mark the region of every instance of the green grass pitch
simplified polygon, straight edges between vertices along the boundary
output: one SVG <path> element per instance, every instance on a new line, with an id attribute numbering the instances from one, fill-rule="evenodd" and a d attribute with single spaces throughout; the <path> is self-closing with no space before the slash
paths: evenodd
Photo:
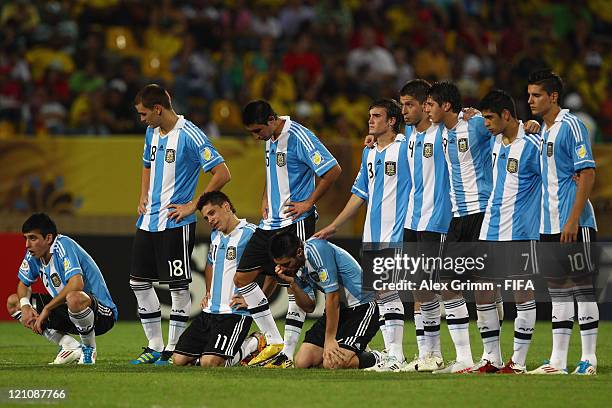
<path id="1" fill-rule="evenodd" d="M 368 373 L 357 370 L 336 371 L 320 370 L 274 370 L 241 367 L 212 369 L 181 367 L 130 366 L 126 363 L 138 354 L 145 341 L 141 325 L 136 322 L 120 322 L 113 330 L 97 339 L 98 361 L 94 367 L 68 366 L 51 367 L 46 364 L 56 356 L 56 347 L 17 324 L 8 322 L 0 324 L 0 405 L 20 407 L 27 406 L 120 407 L 349 407 L 465 407 L 528 407 L 591 407 L 610 406 L 612 398 L 612 369 L 610 363 L 612 355 L 612 322 L 600 322 L 598 348 L 598 375 L 594 377 L 560 376 L 508 376 L 456 375 L 434 376 L 430 374 L 384 373 Z M 551 340 L 550 322 L 539 322 L 529 354 L 528 368 L 533 369 L 549 356 Z M 68 397 L 60 402 L 46 401 L 8 401 L 8 389 L 50 389 L 66 389 Z M 580 335 L 575 326 L 568 360 L 571 371 L 580 357 Z M 507 359 L 512 349 L 512 321 L 506 321 L 502 331 L 502 351 Z M 405 333 L 405 352 L 409 359 L 415 351 L 414 326 L 407 322 Z M 480 356 L 483 347 L 473 321 L 471 327 L 472 350 L 475 358 Z M 453 357 L 454 353 L 447 328 L 442 327 L 443 352 L 446 359 Z M 371 348 L 383 348 L 380 332 L 371 344 Z"/>

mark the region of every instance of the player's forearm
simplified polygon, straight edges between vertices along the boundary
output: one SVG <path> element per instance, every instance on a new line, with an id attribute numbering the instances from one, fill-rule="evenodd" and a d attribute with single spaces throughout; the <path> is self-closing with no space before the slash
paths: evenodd
<path id="1" fill-rule="evenodd" d="M 301 308 L 307 313 L 312 313 L 316 307 L 316 303 L 309 295 L 305 293 L 303 289 L 294 281 L 291 284 L 289 288 L 288 293 L 295 295 L 295 300 L 297 305 Z"/>
<path id="2" fill-rule="evenodd" d="M 221 163 L 210 170 L 212 177 L 205 189 L 204 192 L 205 193 L 213 191 L 220 191 L 231 179 L 231 175 L 229 170 L 225 163 Z"/>
<path id="3" fill-rule="evenodd" d="M 21 299 L 25 297 L 29 299 L 31 296 L 32 291 L 30 287 L 25 285 L 23 282 L 19 281 L 17 288 L 17 295 L 19 299 Z"/>
<path id="4" fill-rule="evenodd" d="M 587 201 L 592 191 L 595 180 L 595 170 L 591 168 L 589 169 L 585 169 L 581 171 L 578 179 L 577 188 L 575 199 L 568 221 L 578 223 Z"/>
<path id="5" fill-rule="evenodd" d="M 151 169 L 149 168 L 143 167 L 141 178 L 141 197 L 148 195 L 149 188 L 150 182 L 150 177 Z"/>
<path id="6" fill-rule="evenodd" d="M 212 276 L 213 274 L 212 265 L 208 263 L 207 262 L 204 273 L 206 289 L 206 293 L 210 293 L 212 288 Z"/>
<path id="7" fill-rule="evenodd" d="M 356 195 L 352 194 L 347 203 L 341 212 L 334 220 L 332 223 L 336 228 L 339 228 L 347 222 L 347 221 L 355 216 L 357 212 L 364 202 L 364 200 Z"/>
<path id="8" fill-rule="evenodd" d="M 339 294 L 340 293 L 336 292 L 326 294 L 326 300 L 325 309 L 326 319 L 325 340 L 331 340 L 336 338 L 337 331 L 339 319 Z"/>
<path id="9" fill-rule="evenodd" d="M 326 172 L 318 181 L 315 189 L 307 201 L 314 205 L 329 189 L 337 179 L 341 173 L 341 167 L 337 164 Z"/>

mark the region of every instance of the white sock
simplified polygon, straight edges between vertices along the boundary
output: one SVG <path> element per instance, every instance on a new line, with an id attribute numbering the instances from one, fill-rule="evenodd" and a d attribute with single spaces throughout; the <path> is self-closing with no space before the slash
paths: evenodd
<path id="1" fill-rule="evenodd" d="M 257 350 L 258 346 L 258 339 L 252 336 L 247 336 L 240 349 L 234 356 L 231 360 L 228 365 L 233 366 L 239 364 L 244 358 Z"/>
<path id="2" fill-rule="evenodd" d="M 424 329 L 424 348 L 426 353 L 433 353 L 438 356 L 441 356 L 440 339 L 441 310 L 439 301 L 437 299 L 431 302 L 425 302 L 421 304 L 421 311 Z"/>
<path id="3" fill-rule="evenodd" d="M 383 338 L 385 352 L 387 350 L 390 343 L 389 334 L 387 327 L 385 324 L 382 305 L 381 304 L 377 302 L 377 304 L 379 311 L 379 319 L 378 323 L 379 325 L 379 329 L 381 333 Z"/>
<path id="4" fill-rule="evenodd" d="M 456 361 L 465 363 L 470 366 L 474 365 L 470 346 L 469 331 L 469 317 L 466 303 L 464 298 L 460 298 L 444 302 L 447 325 L 456 350 Z"/>
<path id="5" fill-rule="evenodd" d="M 247 304 L 249 313 L 254 320 L 261 331 L 265 334 L 268 344 L 283 344 L 283 340 L 273 318 L 271 311 L 270 312 L 268 301 L 263 292 L 256 282 L 252 282 L 252 283 L 244 287 L 237 289 L 244 299 Z"/>
<path id="6" fill-rule="evenodd" d="M 385 324 L 388 334 L 389 343 L 387 349 L 389 355 L 394 357 L 400 362 L 405 360 L 403 349 L 404 312 L 404 306 L 400 299 L 397 291 L 391 291 L 379 295 L 379 299 L 381 303 L 383 312 L 385 320 Z"/>
<path id="7" fill-rule="evenodd" d="M 558 369 L 567 369 L 567 357 L 573 325 L 574 313 L 574 305 L 572 288 L 553 289 L 549 288 L 549 292 L 551 297 L 552 307 L 552 327 L 553 345 L 549 364 Z"/>
<path id="8" fill-rule="evenodd" d="M 414 319 L 417 345 L 419 358 L 423 358 L 427 353 L 426 347 L 424 343 L 425 343 L 425 338 L 424 329 L 423 318 L 421 310 L 414 310 Z"/>
<path id="9" fill-rule="evenodd" d="M 536 317 L 536 304 L 534 299 L 520 304 L 516 304 L 517 315 L 514 321 L 514 336 L 512 361 L 521 366 L 525 366 L 527 354 L 532 340 L 532 336 L 535 329 Z"/>
<path id="10" fill-rule="evenodd" d="M 574 288 L 574 294 L 577 304 L 577 312 L 580 329 L 582 349 L 581 361 L 589 361 L 593 366 L 597 367 L 596 346 L 598 333 L 599 313 L 598 306 L 595 300 L 593 286 L 581 286 Z"/>
<path id="11" fill-rule="evenodd" d="M 191 298 L 188 288 L 188 284 L 186 287 L 176 288 L 170 288 L 172 307 L 169 322 L 169 330 L 168 341 L 165 350 L 168 351 L 174 351 L 180 337 L 185 330 L 187 326 L 189 318 L 191 306 Z"/>
<path id="12" fill-rule="evenodd" d="M 80 343 L 75 339 L 71 336 L 62 332 L 52 329 L 45 329 L 43 332 L 43 336 L 52 343 L 57 344 L 64 349 L 68 349 L 72 350 L 80 347 Z"/>
<path id="13" fill-rule="evenodd" d="M 288 309 L 285 324 L 283 353 L 291 359 L 293 359 L 304 321 L 306 317 L 306 313 L 298 306 L 295 300 L 295 295 L 288 295 Z"/>
<path id="14" fill-rule="evenodd" d="M 477 304 L 477 324 L 483 344 L 483 359 L 489 361 L 494 365 L 499 367 L 503 364 L 501 354 L 499 332 L 499 322 L 498 311 L 495 303 L 489 304 Z"/>
<path id="15" fill-rule="evenodd" d="M 161 312 L 160 303 L 151 283 L 134 280 L 130 280 L 130 286 L 134 293 L 137 300 L 138 308 L 138 312 L 145 334 L 148 340 L 148 347 L 153 350 L 160 352 L 164 350 L 164 345 L 161 324 Z"/>
<path id="16" fill-rule="evenodd" d="M 76 327 L 81 339 L 81 343 L 86 346 L 94 348 L 96 347 L 95 334 L 95 315 L 92 309 L 88 305 L 84 310 L 77 312 L 68 311 L 70 320 Z"/>

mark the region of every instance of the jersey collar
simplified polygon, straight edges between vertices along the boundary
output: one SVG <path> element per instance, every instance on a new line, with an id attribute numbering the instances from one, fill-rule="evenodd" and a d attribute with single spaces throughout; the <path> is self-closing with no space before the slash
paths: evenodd
<path id="1" fill-rule="evenodd" d="M 54 240 L 50 248 L 50 251 L 48 251 L 52 254 L 55 253 L 58 248 L 59 244 L 58 243 L 58 239 L 63 235 L 59 234 L 58 234 Z"/>
<path id="2" fill-rule="evenodd" d="M 278 138 L 275 140 L 270 139 L 271 144 L 272 143 L 277 143 L 281 138 L 285 137 L 288 133 L 292 123 L 290 116 L 279 116 L 279 119 L 284 120 L 285 120 L 285 122 L 280 134 Z"/>
<path id="3" fill-rule="evenodd" d="M 233 230 L 228 234 L 226 235 L 222 233 L 224 232 L 218 231 L 225 237 L 231 237 L 235 236 L 238 232 L 240 230 L 244 227 L 247 223 L 246 219 L 239 219 L 239 222 Z"/>
<path id="4" fill-rule="evenodd" d="M 557 123 L 562 121 L 564 119 L 565 115 L 569 113 L 569 109 L 561 109 L 560 111 L 555 118 L 553 125 L 553 126 Z M 544 125 L 542 129 L 542 133 L 543 135 L 545 131 L 546 132 L 551 128 L 546 127 L 546 126 L 545 122 Z"/>
<path id="5" fill-rule="evenodd" d="M 159 127 L 155 128 L 155 130 L 159 135 L 159 137 L 165 138 L 175 131 L 178 130 L 182 129 L 185 125 L 186 121 L 183 115 L 177 115 L 178 119 L 173 128 L 173 129 L 164 135 L 161 134 L 161 128 Z"/>
<path id="6" fill-rule="evenodd" d="M 379 150 L 378 147 L 378 142 L 375 142 L 374 145 L 377 151 L 380 152 L 384 151 L 385 150 L 390 146 L 397 142 L 401 142 L 406 140 L 406 136 L 404 134 L 400 133 L 398 133 L 395 138 L 393 142 L 383 148 Z"/>

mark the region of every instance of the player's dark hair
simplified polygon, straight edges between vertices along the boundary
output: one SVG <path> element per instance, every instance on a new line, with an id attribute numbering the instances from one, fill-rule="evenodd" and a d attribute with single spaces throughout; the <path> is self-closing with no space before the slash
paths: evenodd
<path id="1" fill-rule="evenodd" d="M 57 229 L 56 225 L 52 219 L 45 213 L 34 213 L 23 223 L 21 232 L 25 234 L 38 230 L 41 234 L 44 237 L 51 233 L 54 239 L 57 235 Z"/>
<path id="2" fill-rule="evenodd" d="M 270 240 L 269 247 L 269 254 L 274 259 L 285 258 L 289 257 L 292 258 L 296 255 L 298 248 L 301 248 L 303 244 L 299 237 L 295 233 L 288 231 L 277 232 Z"/>
<path id="3" fill-rule="evenodd" d="M 196 206 L 199 211 L 201 211 L 205 204 L 209 204 L 221 206 L 226 202 L 228 203 L 232 212 L 237 213 L 232 203 L 227 195 L 220 191 L 212 191 L 203 194 L 199 199 Z"/>
<path id="4" fill-rule="evenodd" d="M 503 110 L 508 110 L 513 118 L 517 118 L 515 103 L 512 97 L 506 92 L 500 89 L 496 89 L 491 91 L 480 101 L 479 108 L 480 111 L 488 110 L 497 114 L 501 117 Z"/>
<path id="5" fill-rule="evenodd" d="M 558 92 L 559 98 L 562 96 L 564 87 L 563 82 L 560 76 L 555 73 L 550 69 L 541 69 L 534 71 L 529 74 L 528 81 L 528 85 L 538 85 L 542 87 L 549 95 L 554 92 Z"/>
<path id="6" fill-rule="evenodd" d="M 242 119 L 243 125 L 247 126 L 257 124 L 262 125 L 266 125 L 268 121 L 277 117 L 276 113 L 268 102 L 263 100 L 257 100 L 249 102 L 243 109 L 242 114 Z"/>
<path id="7" fill-rule="evenodd" d="M 419 101 L 420 104 L 424 103 L 431 88 L 431 84 L 427 81 L 423 79 L 414 79 L 407 82 L 403 86 L 400 91 L 400 96 L 410 96 Z"/>
<path id="8" fill-rule="evenodd" d="M 170 97 L 167 91 L 162 87 L 156 84 L 149 84 L 139 91 L 135 97 L 134 104 L 137 105 L 140 103 L 147 109 L 153 109 L 154 105 L 160 105 L 167 109 L 171 109 Z"/>
<path id="9" fill-rule="evenodd" d="M 440 105 L 447 102 L 451 104 L 451 108 L 454 113 L 459 113 L 462 108 L 461 95 L 459 90 L 457 86 L 450 82 L 443 81 L 434 83 L 431 87 L 428 94 L 432 99 Z"/>
<path id="10" fill-rule="evenodd" d="M 388 118 L 396 118 L 395 123 L 393 126 L 393 130 L 397 133 L 399 133 L 402 125 L 403 125 L 403 116 L 401 112 L 401 107 L 399 103 L 395 99 L 387 98 L 377 100 L 369 106 L 369 110 L 375 107 L 385 108 Z"/>

